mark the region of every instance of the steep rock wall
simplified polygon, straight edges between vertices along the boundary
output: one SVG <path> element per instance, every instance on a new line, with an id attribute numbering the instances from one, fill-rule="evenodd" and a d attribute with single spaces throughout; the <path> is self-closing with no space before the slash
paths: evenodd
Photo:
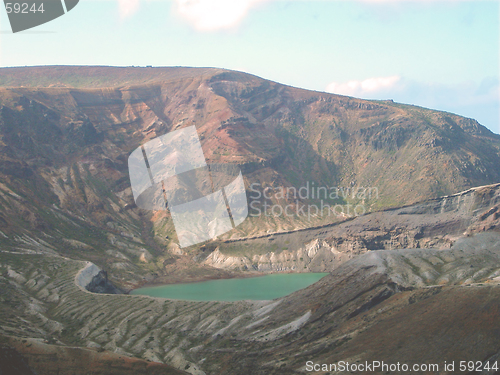
<path id="1" fill-rule="evenodd" d="M 80 287 L 90 292 L 96 293 L 111 294 L 122 294 L 123 292 L 112 284 L 107 277 L 107 272 L 101 269 L 97 266 L 91 262 L 87 262 L 87 266 L 80 271 L 77 275 L 75 279 L 76 284 Z"/>

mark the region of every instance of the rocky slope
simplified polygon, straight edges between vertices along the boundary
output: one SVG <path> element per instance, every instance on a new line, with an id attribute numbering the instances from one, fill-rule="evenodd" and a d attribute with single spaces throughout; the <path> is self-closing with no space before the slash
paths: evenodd
<path id="1" fill-rule="evenodd" d="M 37 339 L 23 339 L 6 336 L 0 336 L 0 341 L 4 341 L 8 346 L 0 349 L 0 355 L 2 359 L 0 363 L 0 373 L 7 375 L 63 374 L 84 375 L 90 374 L 101 375 L 180 375 L 188 373 L 163 364 L 125 356 L 99 349 L 90 349 L 53 345 Z"/>
<path id="2" fill-rule="evenodd" d="M 0 346 L 0 374 L 8 374 L 31 375 L 37 375 L 29 366 L 25 357 L 24 357 L 18 352 L 14 349 L 10 347 L 4 346 Z"/>
<path id="3" fill-rule="evenodd" d="M 500 350 L 497 301 L 500 296 L 500 214 L 500 186 L 493 185 L 395 210 L 376 213 L 379 222 L 390 227 L 400 217 L 399 228 L 405 231 L 405 223 L 413 229 L 419 221 L 425 234 L 428 222 L 421 217 L 437 209 L 432 235 L 436 239 L 449 238 L 445 248 L 406 248 L 399 246 L 385 250 L 376 246 L 347 261 L 331 267 L 329 275 L 307 288 L 273 301 L 211 302 L 176 301 L 142 296 L 90 293 L 86 288 L 101 271 L 94 264 L 48 254 L 2 253 L 0 269 L 0 334 L 18 337 L 35 338 L 60 346 L 82 346 L 169 364 L 193 374 L 290 374 L 303 372 L 307 361 L 322 363 L 378 361 L 416 363 L 439 363 L 464 360 L 485 361 Z M 368 217 L 361 217 L 339 226 L 359 227 Z M 448 230 L 460 226 L 463 235 L 449 236 Z M 29 358 L 23 345 L 15 347 Z M 355 232 L 370 237 L 370 232 Z M 325 236 L 325 243 L 335 237 Z"/>
<path id="4" fill-rule="evenodd" d="M 329 271 L 347 260 L 371 250 L 410 248 L 450 248 L 458 237 L 480 231 L 494 228 L 498 226 L 500 195 L 499 184 L 474 188 L 457 194 L 426 201 L 410 206 L 370 213 L 339 224 L 328 225 L 315 228 L 270 234 L 246 239 L 224 241 L 211 253 L 205 258 L 204 263 L 213 267 L 230 270 L 281 271 L 316 272 Z"/>
<path id="5" fill-rule="evenodd" d="M 138 296 L 91 294 L 76 286 L 70 277 L 85 264 L 53 258 L 40 258 L 33 267 L 2 278 L 2 290 L 15 289 L 2 303 L 2 334 L 38 338 L 60 345 L 97 347 L 124 356 L 131 355 L 158 362 L 167 362 L 192 374 L 300 374 L 308 360 L 318 363 L 335 363 L 341 360 L 362 363 L 367 360 L 439 363 L 463 360 L 485 361 L 500 348 L 498 337 L 497 300 L 499 296 L 500 235 L 491 231 L 458 240 L 450 249 L 440 250 L 420 249 L 371 251 L 339 266 L 331 274 L 310 287 L 274 301 L 225 303 L 172 301 Z M 12 255 L 2 266 L 10 265 L 36 255 Z M 29 357 L 29 348 L 18 346 L 18 350 Z M 40 353 L 38 361 L 43 363 L 45 357 Z M 63 347 L 50 349 L 65 351 Z"/>
<path id="6" fill-rule="evenodd" d="M 1 355 L 12 357 L 22 372 L 73 374 L 89 362 L 96 374 L 110 366 L 120 373 L 261 374 L 291 374 L 304 372 L 306 361 L 324 362 L 377 360 L 396 361 L 486 360 L 500 353 L 497 300 L 499 296 L 500 192 L 500 179 L 500 138 L 470 118 L 386 101 L 370 101 L 292 88 L 246 74 L 220 69 L 73 67 L 0 68 L 0 313 Z M 252 214 L 265 205 L 307 207 L 324 203 L 363 210 L 343 212 L 323 210 L 310 215 L 256 215 L 215 241 L 180 249 L 169 211 L 145 211 L 134 206 L 126 161 L 131 151 L 157 136 L 195 124 L 208 163 L 236 163 L 243 172 Z M 115 293 L 146 283 L 187 281 L 280 271 L 326 271 L 332 273 L 311 287 L 275 301 L 205 302 L 173 301 Z M 333 196 L 284 196 L 278 193 L 304 187 L 332 187 Z M 56 357 L 57 368 L 47 365 Z"/>
<path id="7" fill-rule="evenodd" d="M 224 235 L 222 240 L 245 238 L 314 227 L 351 218 L 354 212 L 320 212 L 310 215 L 264 214 L 263 205 L 310 207 L 321 204 L 359 207 L 357 213 L 404 205 L 486 184 L 500 182 L 500 138 L 473 120 L 447 113 L 385 101 L 369 101 L 288 87 L 247 74 L 219 69 L 168 68 L 54 67 L 0 68 L 0 246 L 11 251 L 57 253 L 76 259 L 90 260 L 109 272 L 110 280 L 125 289 L 159 277 L 173 281 L 233 276 L 234 272 L 214 268 L 215 261 L 203 264 L 192 259 L 203 259 L 220 244 L 212 243 L 180 250 L 170 215 L 167 211 L 150 212 L 136 208 L 131 194 L 127 163 L 129 152 L 149 140 L 173 130 L 195 124 L 200 137 L 208 163 L 236 163 L 243 172 L 252 215 L 236 229 Z M 299 189 L 306 186 L 332 188 L 325 199 L 311 190 L 305 196 L 279 195 L 287 188 Z M 243 255 L 242 268 L 258 264 L 253 250 Z M 310 266 L 299 262 L 304 256 L 290 250 L 289 257 L 300 263 L 297 268 Z M 288 266 L 261 266 L 262 270 L 292 269 Z M 323 263 L 332 260 L 328 252 L 321 251 Z"/>

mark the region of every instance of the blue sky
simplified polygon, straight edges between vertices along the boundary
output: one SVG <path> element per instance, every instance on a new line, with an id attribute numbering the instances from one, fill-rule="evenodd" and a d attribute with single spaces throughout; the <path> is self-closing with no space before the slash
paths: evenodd
<path id="1" fill-rule="evenodd" d="M 213 66 L 245 71 L 269 79 L 294 86 L 370 99 L 388 99 L 447 111 L 474 118 L 496 133 L 500 133 L 499 76 L 499 1 L 403 1 L 365 0 L 361 1 L 321 0 L 313 1 L 273 0 L 82 0 L 71 12 L 49 23 L 24 32 L 11 34 L 5 10 L 0 11 L 0 66 L 47 65 L 51 64 L 141 66 Z"/>

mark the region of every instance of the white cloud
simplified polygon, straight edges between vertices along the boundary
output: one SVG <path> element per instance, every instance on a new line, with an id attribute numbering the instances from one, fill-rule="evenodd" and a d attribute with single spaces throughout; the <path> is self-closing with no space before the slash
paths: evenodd
<path id="1" fill-rule="evenodd" d="M 243 18 L 247 15 L 249 10 L 255 7 L 258 3 L 269 2 L 278 0 L 174 0 L 174 7 L 177 13 L 199 31 L 211 31 L 231 28 L 239 24 Z M 128 18 L 137 12 L 139 8 L 140 0 L 118 0 L 120 18 Z M 353 0 L 362 3 L 372 3 L 376 4 L 383 3 L 396 3 L 414 1 L 416 0 Z M 421 2 L 428 3 L 434 2 L 437 0 L 420 0 Z M 465 1 L 471 1 L 469 0 L 441 0 L 450 2 Z M 322 1 L 341 1 L 339 0 L 319 0 Z M 316 1 L 314 0 L 302 0 L 305 1 Z M 288 1 L 298 1 L 296 0 L 285 0 Z"/>
<path id="2" fill-rule="evenodd" d="M 137 12 L 139 8 L 139 0 L 118 0 L 119 12 L 120 18 L 125 19 L 123 18 L 127 18 L 131 16 Z"/>
<path id="3" fill-rule="evenodd" d="M 247 15 L 249 10 L 259 3 L 268 2 L 278 0 L 174 0 L 175 8 L 178 14 L 185 19 L 199 31 L 211 31 L 231 28 L 240 23 L 243 18 Z M 118 0 L 120 18 L 127 18 L 138 12 L 140 0 Z M 374 4 L 387 3 L 415 2 L 415 0 L 353 0 L 362 3 Z M 431 3 L 437 0 L 419 0 L 424 3 Z M 471 0 L 440 0 L 442 1 L 457 2 Z M 319 0 L 322 1 L 341 1 L 339 0 Z M 314 0 L 301 0 L 304 1 L 316 1 Z M 296 0 L 285 0 L 288 1 L 298 1 Z"/>
<path id="4" fill-rule="evenodd" d="M 326 91 L 337 94 L 365 98 L 374 98 L 378 96 L 392 91 L 400 85 L 401 81 L 401 77 L 396 75 L 393 76 L 369 78 L 361 81 L 359 80 L 352 80 L 344 83 L 332 82 L 327 86 Z"/>
<path id="5" fill-rule="evenodd" d="M 231 28 L 237 25 L 247 14 L 249 10 L 259 3 L 270 0 L 175 0 L 176 8 L 177 13 L 183 18 L 187 20 L 194 28 L 200 31 L 212 31 Z"/>

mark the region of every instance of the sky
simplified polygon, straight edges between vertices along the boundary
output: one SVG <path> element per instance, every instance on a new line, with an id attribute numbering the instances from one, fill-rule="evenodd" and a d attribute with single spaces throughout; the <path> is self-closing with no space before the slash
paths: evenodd
<path id="1" fill-rule="evenodd" d="M 500 117 L 499 68 L 500 6 L 498 1 L 366 0 L 81 0 L 75 8 L 63 16 L 33 29 L 12 34 L 5 9 L 0 9 L 0 66 L 65 65 L 162 66 L 218 67 L 244 71 L 268 79 L 293 86 L 369 99 L 387 99 L 450 112 L 476 119 L 495 133 L 500 133 Z"/>

